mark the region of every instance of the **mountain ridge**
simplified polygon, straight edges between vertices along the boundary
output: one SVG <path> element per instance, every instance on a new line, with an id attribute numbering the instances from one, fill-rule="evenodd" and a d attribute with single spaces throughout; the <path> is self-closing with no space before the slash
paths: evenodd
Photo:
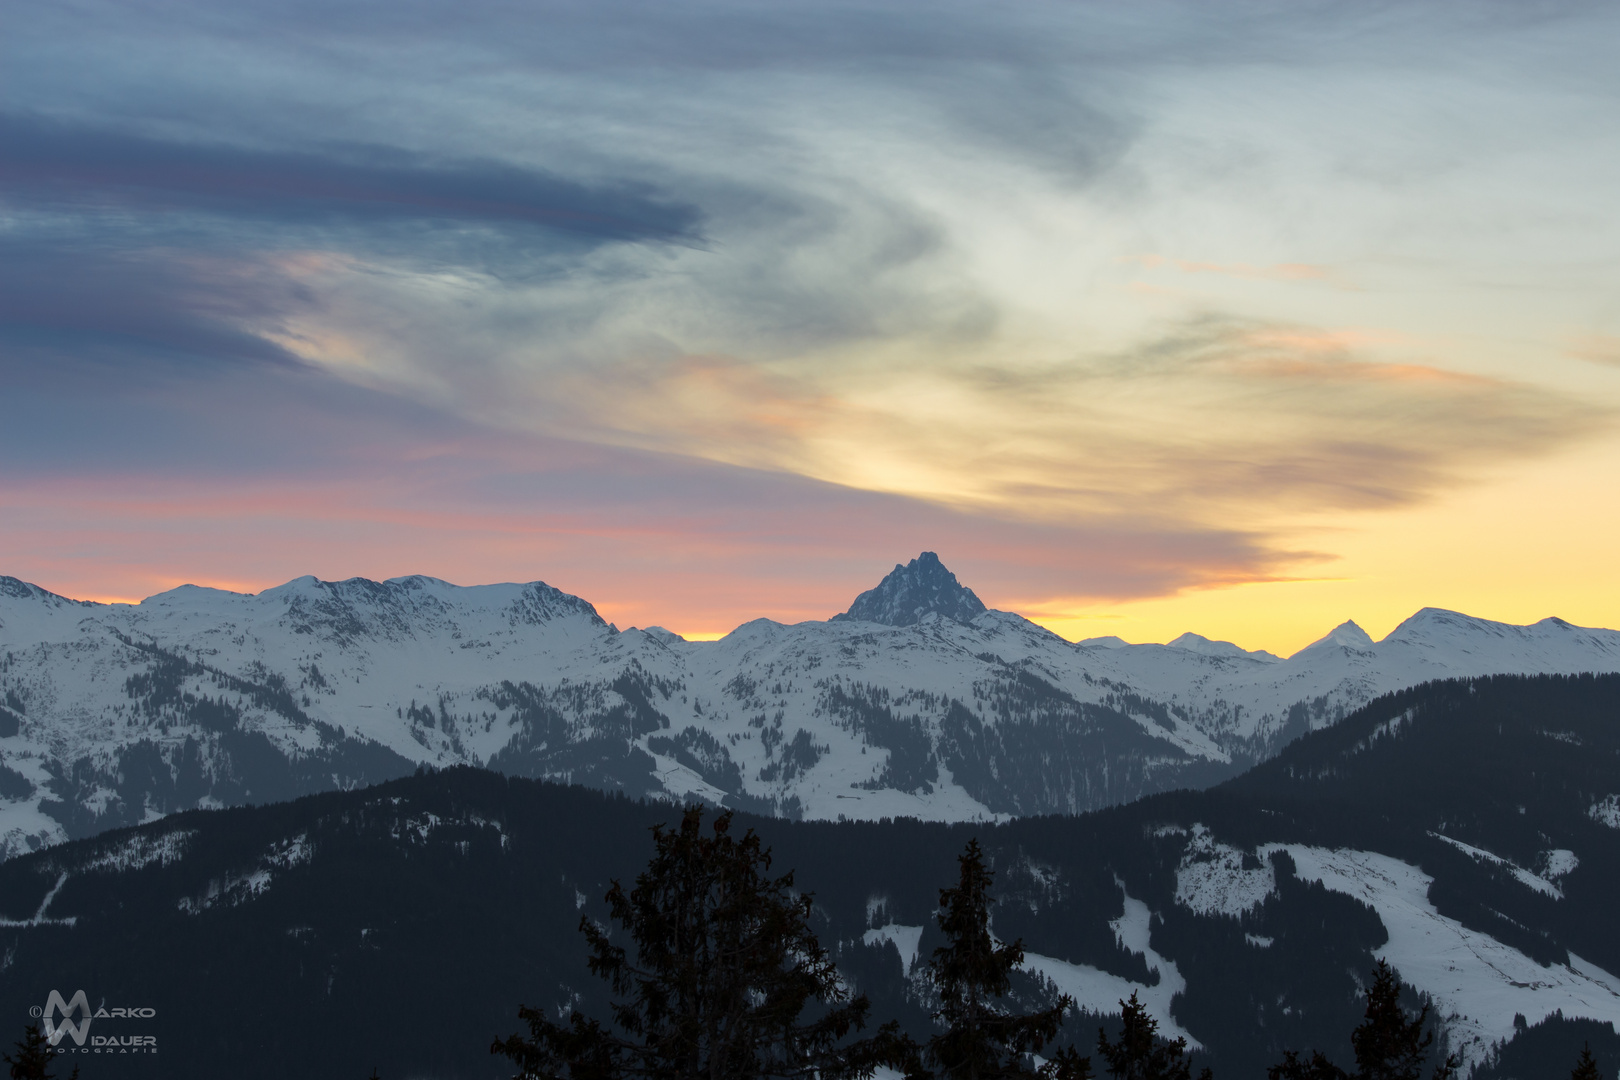
<path id="1" fill-rule="evenodd" d="M 1443 677 L 1620 669 L 1620 634 L 1550 620 L 1520 628 L 1426 608 L 1381 642 L 1313 646 L 1284 660 L 1189 636 L 1180 645 L 1073 644 L 1013 613 L 988 610 L 933 556 L 897 568 L 840 618 L 789 625 L 754 619 L 715 642 L 691 642 L 659 629 L 616 631 L 589 602 L 541 582 L 462 587 L 425 576 L 329 582 L 306 576 L 254 595 L 181 586 L 135 605 L 81 604 L 9 578 L 0 584 L 0 854 L 7 855 L 183 808 L 285 797 L 463 762 L 641 795 L 702 799 L 789 817 L 981 820 L 1092 809 L 1160 790 L 1217 783 L 1387 691 Z M 870 611 L 892 622 L 848 617 Z"/>

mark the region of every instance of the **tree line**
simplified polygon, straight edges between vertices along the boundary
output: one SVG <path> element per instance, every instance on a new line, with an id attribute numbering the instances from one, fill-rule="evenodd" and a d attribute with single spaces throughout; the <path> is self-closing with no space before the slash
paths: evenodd
<path id="1" fill-rule="evenodd" d="M 517 1014 L 528 1030 L 494 1041 L 489 1049 L 517 1067 L 513 1080 L 871 1080 L 880 1069 L 910 1080 L 1093 1080 L 1099 1066 L 1116 1080 L 1193 1080 L 1186 1038 L 1167 1038 L 1135 993 L 1120 1002 L 1123 1023 L 1115 1040 L 1099 1027 L 1095 1060 L 1071 1045 L 1055 1045 L 1066 1017 L 1079 1009 L 1067 994 L 1045 1009 L 1025 1012 L 1010 1000 L 1012 974 L 1025 960 L 1021 940 L 999 942 L 990 931 L 993 873 L 976 839 L 966 844 L 956 886 L 940 890 L 936 920 L 945 940 L 925 965 L 925 981 L 937 999 L 934 1033 L 921 1044 L 892 1021 L 874 1027 L 866 995 L 852 993 L 813 928 L 813 898 L 795 889 L 794 873 L 771 876 L 771 853 L 751 829 L 736 837 L 729 809 L 716 814 L 705 831 L 703 807 L 686 808 L 677 828 L 653 827 L 654 855 L 630 891 L 615 880 L 606 896 L 610 919 L 626 933 L 633 950 L 587 914 L 580 919 L 591 973 L 607 981 L 616 997 L 607 1019 L 522 1005 Z M 1289 1052 L 1268 1070 L 1268 1080 L 1425 1080 L 1456 1080 L 1456 1056 L 1436 1061 L 1427 1003 L 1414 1016 L 1399 1002 L 1401 982 L 1382 959 L 1365 994 L 1365 1018 L 1351 1035 L 1355 1070 L 1346 1070 L 1319 1051 Z M 12 1080 L 52 1080 L 52 1045 L 35 1025 L 5 1058 Z M 1572 1070 L 1572 1080 L 1604 1080 L 1588 1046 Z M 1214 1080 L 1207 1066 L 1197 1080 Z"/>

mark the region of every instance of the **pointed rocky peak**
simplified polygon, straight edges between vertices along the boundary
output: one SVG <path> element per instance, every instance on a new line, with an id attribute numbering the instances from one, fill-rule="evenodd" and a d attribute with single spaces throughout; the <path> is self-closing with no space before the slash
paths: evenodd
<path id="1" fill-rule="evenodd" d="M 1352 620 L 1347 620 L 1322 638 L 1305 647 L 1301 652 L 1325 648 L 1340 647 L 1358 650 L 1368 650 L 1374 646 L 1374 641 L 1361 627 Z"/>
<path id="2" fill-rule="evenodd" d="M 965 624 L 988 609 L 971 590 L 961 585 L 933 552 L 923 552 L 918 558 L 903 566 L 898 564 L 875 588 L 859 594 L 849 610 L 833 619 L 875 622 L 893 626 L 913 625 L 933 613 Z"/>

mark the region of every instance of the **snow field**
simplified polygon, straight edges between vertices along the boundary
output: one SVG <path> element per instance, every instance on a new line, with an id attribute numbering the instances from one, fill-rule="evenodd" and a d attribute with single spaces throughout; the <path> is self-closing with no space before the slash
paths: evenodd
<path id="1" fill-rule="evenodd" d="M 1167 1038 L 1186 1038 L 1189 1049 L 1202 1049 L 1202 1044 L 1176 1022 L 1171 1013 L 1172 999 L 1186 990 L 1186 982 L 1174 962 L 1158 954 L 1150 944 L 1152 914 L 1145 903 L 1125 893 L 1123 914 L 1110 923 L 1118 940 L 1127 950 L 1144 954 L 1149 969 L 1158 973 L 1159 980 L 1156 986 L 1146 986 L 1088 965 L 1079 965 L 1026 951 L 1023 970 L 1048 980 L 1061 992 L 1072 997 L 1080 1009 L 1099 1015 L 1117 1015 L 1121 1012 L 1120 1003 L 1135 993 L 1150 1015 L 1158 1022 L 1161 1035 Z"/>
<path id="2" fill-rule="evenodd" d="M 1375 908 L 1390 937 L 1378 955 L 1396 968 L 1402 980 L 1431 997 L 1451 1039 L 1451 1048 L 1463 1059 L 1464 1071 L 1479 1063 L 1497 1042 L 1513 1037 L 1515 1014 L 1521 1014 L 1533 1025 L 1558 1010 L 1567 1018 L 1586 1018 L 1620 1025 L 1620 980 L 1571 954 L 1569 966 L 1544 966 L 1522 953 L 1440 914 L 1426 898 L 1433 879 L 1417 868 L 1390 857 L 1371 852 L 1321 849 L 1296 845 L 1268 845 L 1260 850 L 1262 859 L 1278 848 L 1286 850 L 1295 862 L 1298 876 L 1362 901 Z"/>

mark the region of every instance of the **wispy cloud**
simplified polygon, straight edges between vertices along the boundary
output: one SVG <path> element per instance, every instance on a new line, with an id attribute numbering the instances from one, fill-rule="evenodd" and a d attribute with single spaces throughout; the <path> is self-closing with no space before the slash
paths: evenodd
<path id="1" fill-rule="evenodd" d="M 1152 254 L 1122 257 L 1121 261 L 1135 263 L 1151 270 L 1167 267 L 1189 274 L 1211 274 L 1250 279 L 1282 281 L 1327 281 L 1335 276 L 1327 267 L 1302 263 L 1282 263 L 1263 266 L 1256 266 L 1244 263 L 1225 264 L 1172 258 Z"/>
<path id="2" fill-rule="evenodd" d="M 1620 366 L 1620 335 L 1606 334 L 1587 334 L 1576 339 L 1568 349 L 1568 354 L 1582 360 L 1608 366 Z"/>
<path id="3" fill-rule="evenodd" d="M 932 497 L 947 504 L 1064 521 L 1121 515 L 1203 520 L 1408 505 L 1478 476 L 1493 464 L 1550 452 L 1606 429 L 1616 417 L 1610 407 L 1526 383 L 1363 354 L 1382 334 L 1203 318 L 1129 350 L 1047 366 L 900 367 L 858 379 L 775 374 L 729 359 L 687 357 L 620 370 L 597 365 L 587 375 L 592 387 L 578 396 L 577 424 L 597 417 L 605 435 L 733 463 L 765 464 L 851 485 Z"/>
<path id="4" fill-rule="evenodd" d="M 490 159 L 470 160 L 413 153 L 391 147 L 328 143 L 316 149 L 255 149 L 218 142 L 184 142 L 31 115 L 0 112 L 0 189 L 13 207 L 100 213 L 160 213 L 256 220 L 283 226 L 404 221 L 501 227 L 540 227 L 602 240 L 693 238 L 700 220 L 695 208 L 661 197 L 645 183 L 584 183 Z"/>

